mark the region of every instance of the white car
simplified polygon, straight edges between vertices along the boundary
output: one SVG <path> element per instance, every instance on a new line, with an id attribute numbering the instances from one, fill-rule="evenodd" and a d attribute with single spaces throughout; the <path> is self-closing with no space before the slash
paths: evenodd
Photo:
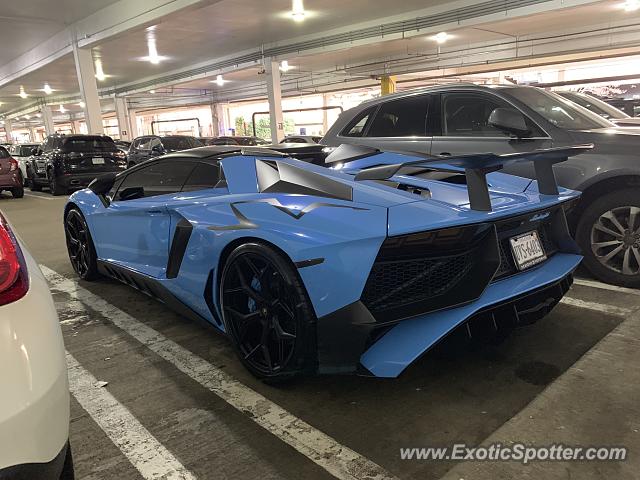
<path id="1" fill-rule="evenodd" d="M 39 147 L 39 144 L 35 143 L 30 143 L 28 144 L 15 144 L 8 147 L 9 152 L 14 159 L 18 161 L 19 167 L 22 174 L 22 178 L 24 179 L 25 185 L 29 178 L 27 167 L 28 160 L 32 154 L 32 150 Z"/>
<path id="2" fill-rule="evenodd" d="M 58 318 L 48 286 L 37 264 L 17 239 L 4 217 L 0 214 L 0 479 L 11 478 L 47 480 L 73 479 L 73 464 L 68 441 L 70 405 L 64 345 Z"/>

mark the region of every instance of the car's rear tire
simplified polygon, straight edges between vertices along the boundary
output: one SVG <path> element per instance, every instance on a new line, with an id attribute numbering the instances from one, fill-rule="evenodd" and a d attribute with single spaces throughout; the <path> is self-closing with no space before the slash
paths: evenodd
<path id="1" fill-rule="evenodd" d="M 226 330 L 242 363 L 255 377 L 272 382 L 290 379 L 314 372 L 317 354 L 315 344 L 315 315 L 303 285 L 296 270 L 288 259 L 271 247 L 260 243 L 247 243 L 234 249 L 227 259 L 222 272 L 220 286 L 221 307 Z"/>
<path id="2" fill-rule="evenodd" d="M 70 261 L 75 271 L 81 279 L 91 281 L 95 279 L 99 276 L 97 266 L 97 256 L 94 244 L 87 224 L 84 217 L 79 209 L 75 208 L 71 208 L 67 213 L 64 220 L 66 243 Z"/>
<path id="3" fill-rule="evenodd" d="M 73 457 L 71 447 L 68 443 L 67 448 L 63 469 L 60 476 L 60 480 L 75 480 L 74 468 L 73 461 Z"/>
<path id="4" fill-rule="evenodd" d="M 15 198 L 23 198 L 24 196 L 24 187 L 16 187 L 11 190 L 12 196 Z"/>
<path id="5" fill-rule="evenodd" d="M 576 239 L 583 251 L 585 258 L 583 264 L 598 280 L 625 287 L 640 287 L 640 193 L 635 189 L 624 189 L 605 194 L 587 206 L 581 214 L 576 231 Z"/>
<path id="6" fill-rule="evenodd" d="M 59 196 L 68 193 L 67 189 L 60 185 L 54 172 L 50 170 L 49 175 L 49 185 L 50 193 L 54 196 Z"/>

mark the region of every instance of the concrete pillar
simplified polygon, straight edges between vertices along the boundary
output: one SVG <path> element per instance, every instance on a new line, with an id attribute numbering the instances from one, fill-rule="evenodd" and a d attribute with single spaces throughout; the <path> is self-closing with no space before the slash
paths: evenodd
<path id="1" fill-rule="evenodd" d="M 33 126 L 29 126 L 30 140 L 30 141 L 34 143 L 38 140 L 36 140 L 36 135 L 35 130 Z"/>
<path id="2" fill-rule="evenodd" d="M 382 96 L 391 94 L 396 92 L 396 76 L 390 76 L 386 75 L 381 77 L 381 94 Z"/>
<path id="3" fill-rule="evenodd" d="M 5 119 L 4 124 L 4 128 L 6 135 L 6 140 L 7 142 L 11 142 L 13 141 L 12 134 L 12 120 L 10 119 Z"/>
<path id="4" fill-rule="evenodd" d="M 212 103 L 210 104 L 211 118 L 211 135 L 215 137 L 220 135 L 219 130 L 220 132 L 219 125 L 221 120 L 218 113 L 218 104 Z"/>
<path id="5" fill-rule="evenodd" d="M 85 120 L 89 134 L 103 134 L 104 132 L 99 98 L 91 49 L 80 49 L 74 41 L 73 50 L 77 76 L 82 98 L 85 105 L 84 110 Z"/>
<path id="6" fill-rule="evenodd" d="M 323 111 L 323 123 L 322 132 L 323 136 L 327 132 L 328 128 L 328 110 L 327 112 L 326 108 L 328 105 L 328 96 L 330 95 L 325 93 L 322 95 L 323 99 L 323 107 L 326 107 Z"/>
<path id="7" fill-rule="evenodd" d="M 44 124 L 46 135 L 51 135 L 55 133 L 55 129 L 53 119 L 51 108 L 49 105 L 44 105 L 41 109 L 42 119 Z"/>
<path id="8" fill-rule="evenodd" d="M 266 61 L 267 88 L 270 116 L 271 138 L 273 144 L 278 143 L 284 138 L 284 123 L 282 109 L 281 89 L 279 63 L 268 57 Z"/>
<path id="9" fill-rule="evenodd" d="M 129 119 L 129 123 L 131 131 L 130 132 L 130 140 L 132 140 L 139 136 L 137 119 L 136 112 L 135 110 L 130 110 L 128 111 Z"/>
<path id="10" fill-rule="evenodd" d="M 133 138 L 132 135 L 128 108 L 126 98 L 118 96 L 114 96 L 114 101 L 116 116 L 118 124 L 119 134 L 120 140 L 129 141 Z"/>

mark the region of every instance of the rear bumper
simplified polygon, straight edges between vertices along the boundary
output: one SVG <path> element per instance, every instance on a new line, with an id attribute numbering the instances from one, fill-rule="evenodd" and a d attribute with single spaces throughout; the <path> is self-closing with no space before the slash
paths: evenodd
<path id="1" fill-rule="evenodd" d="M 0 480 L 60 480 L 61 475 L 64 467 L 68 449 L 70 448 L 67 442 L 60 452 L 50 461 L 42 463 L 30 463 L 11 466 L 0 470 Z"/>
<path id="2" fill-rule="evenodd" d="M 0 390 L 0 471 L 16 465 L 35 464 L 47 464 L 57 457 L 68 441 L 70 408 L 64 345 L 58 317 L 48 286 L 35 261 L 23 248 L 28 271 L 30 288 L 25 297 L 15 302 L 0 307 L 0 377 L 2 386 Z M 44 478 L 37 475 L 28 478 Z"/>
<path id="3" fill-rule="evenodd" d="M 0 175 L 0 188 L 5 189 L 11 189 L 24 186 L 22 180 L 20 170 L 17 170 L 13 172 Z"/>
<path id="4" fill-rule="evenodd" d="M 107 172 L 98 172 L 94 173 L 79 174 L 71 173 L 67 173 L 59 175 L 57 179 L 59 185 L 65 188 L 84 188 L 88 186 L 94 179 Z"/>
<path id="5" fill-rule="evenodd" d="M 562 297 L 571 284 L 573 272 L 582 260 L 582 256 L 568 253 L 557 253 L 542 265 L 516 275 L 491 283 L 478 299 L 459 307 L 442 310 L 386 324 L 377 321 L 362 302 L 358 301 L 318 320 L 318 356 L 320 372 L 327 373 L 353 372 L 359 369 L 365 374 L 390 378 L 397 377 L 408 366 L 458 327 L 468 322 L 482 321 L 486 317 L 493 321 L 492 313 L 500 322 L 529 323 L 547 314 Z"/>

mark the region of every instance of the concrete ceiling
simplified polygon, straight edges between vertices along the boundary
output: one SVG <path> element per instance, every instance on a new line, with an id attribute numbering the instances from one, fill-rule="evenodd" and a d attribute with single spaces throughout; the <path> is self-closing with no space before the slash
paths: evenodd
<path id="1" fill-rule="evenodd" d="M 393 3 L 386 0 L 306 0 L 308 18 L 302 23 L 292 22 L 287 13 L 292 3 L 288 0 L 228 0 L 211 1 L 140 24 L 96 43 L 93 47 L 94 58 L 100 57 L 108 79 L 98 84 L 102 92 L 127 91 L 132 105 L 150 106 L 186 102 L 191 98 L 232 99 L 263 95 L 264 89 L 261 60 L 218 68 L 211 68 L 226 59 L 241 59 L 244 54 L 319 39 L 327 39 L 354 31 L 385 26 L 397 20 L 407 24 L 407 33 L 412 29 L 412 20 L 422 16 L 438 16 L 449 12 L 467 12 L 491 3 L 478 0 L 408 0 Z M 609 0 L 596 2 L 573 0 L 569 9 L 567 1 L 550 0 L 522 9 L 522 14 L 513 15 L 509 5 L 521 2 L 500 2 L 506 9 L 503 14 L 492 14 L 479 23 L 452 19 L 446 24 L 406 34 L 383 35 L 364 41 L 343 42 L 330 48 L 322 47 L 281 55 L 278 59 L 286 59 L 297 68 L 283 76 L 284 92 L 307 92 L 373 83 L 372 77 L 384 73 L 400 74 L 437 68 L 448 63 L 460 65 L 477 61 L 492 61 L 499 57 L 512 55 L 514 47 L 524 57 L 544 53 L 545 35 L 556 36 L 554 49 L 565 40 L 562 35 L 576 35 L 594 26 L 603 29 L 592 34 L 613 43 L 610 29 L 627 25 L 635 39 L 635 44 L 640 46 L 640 12 L 628 13 L 619 8 L 620 0 Z M 19 78 L 0 84 L 0 113 L 16 111 L 38 101 L 69 102 L 79 95 L 72 54 L 68 53 Z M 52 16 L 52 24 L 62 27 L 85 14 L 90 14 L 115 2 L 106 0 L 88 2 L 65 0 L 71 7 L 65 18 Z M 168 58 L 157 65 L 139 59 L 147 54 L 148 26 L 156 26 L 153 30 L 159 54 Z M 439 49 L 428 37 L 443 28 L 455 36 Z M 221 71 L 229 82 L 221 88 L 210 82 Z M 40 91 L 46 81 L 56 91 L 49 98 Z M 31 96 L 26 101 L 16 96 L 21 84 Z M 573 41 L 594 49 L 596 45 L 577 35 Z M 0 58 L 10 58 L 7 47 L 0 41 Z M 0 15 L 0 32 L 4 21 L 4 10 Z M 39 41 L 30 35 L 26 36 L 32 44 Z M 48 1 L 40 16 L 47 16 Z M 19 15 L 14 9 L 9 16 Z"/>
<path id="2" fill-rule="evenodd" d="M 38 0 L 20 1 L 2 0 L 0 4 L 0 53 L 0 66 L 5 64 L 35 47 L 73 23 L 92 14 L 117 1 L 118 0 Z"/>

